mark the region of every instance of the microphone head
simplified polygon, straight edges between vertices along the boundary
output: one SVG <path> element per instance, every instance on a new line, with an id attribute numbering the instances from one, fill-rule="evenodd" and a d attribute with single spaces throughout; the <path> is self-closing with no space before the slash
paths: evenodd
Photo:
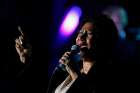
<path id="1" fill-rule="evenodd" d="M 78 53 L 80 51 L 80 47 L 77 45 L 72 45 L 71 49 L 71 53 L 72 52 Z"/>
<path id="2" fill-rule="evenodd" d="M 77 65 L 78 65 L 81 59 L 80 51 L 80 47 L 77 45 L 72 45 L 71 50 L 70 60 L 71 62 L 70 63 Z"/>

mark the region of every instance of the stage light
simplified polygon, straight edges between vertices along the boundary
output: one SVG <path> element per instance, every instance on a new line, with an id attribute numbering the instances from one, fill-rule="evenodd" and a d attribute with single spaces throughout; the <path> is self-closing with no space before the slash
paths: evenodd
<path id="1" fill-rule="evenodd" d="M 80 19 L 82 13 L 81 8 L 77 6 L 74 6 L 70 8 L 67 13 L 63 20 L 61 25 L 60 28 L 60 34 L 64 36 L 68 36 L 72 34 L 75 30 L 77 27 L 79 23 L 79 19 Z"/>

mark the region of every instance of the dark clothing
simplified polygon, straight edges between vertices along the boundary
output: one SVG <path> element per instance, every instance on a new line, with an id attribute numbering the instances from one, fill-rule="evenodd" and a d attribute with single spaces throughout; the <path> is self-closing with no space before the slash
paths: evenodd
<path id="1" fill-rule="evenodd" d="M 72 85 L 68 90 L 67 93 L 95 93 L 95 80 L 96 76 L 95 78 L 96 70 L 95 72 L 96 65 L 94 65 L 94 68 L 93 66 L 87 75 L 83 74 L 79 75 L 78 77 Z M 63 77 L 63 81 L 61 77 L 61 80 L 60 80 L 57 78 L 56 77 L 57 81 L 55 79 L 55 83 L 54 80 L 54 78 L 51 83 L 53 83 L 55 84 L 50 84 L 49 89 L 50 90 L 46 93 L 54 93 L 56 88 L 57 88 L 59 84 L 61 84 L 63 82 L 67 75 L 66 76 L 66 72 L 65 74 L 65 78 Z M 60 75 L 63 73 L 61 71 L 61 74 L 59 73 L 60 74 L 56 73 L 59 75 L 64 76 L 64 75 Z"/>
<path id="2" fill-rule="evenodd" d="M 120 91 L 124 93 L 128 92 L 139 93 L 137 87 L 139 86 L 138 81 L 139 83 L 139 62 L 137 61 L 138 57 L 137 59 L 137 53 L 136 55 L 137 51 L 136 48 L 138 47 L 135 42 L 136 41 L 122 40 L 118 40 L 117 44 L 114 50 L 114 61 L 113 66 L 114 66 L 113 70 L 114 68 L 114 87 L 116 91 L 116 92 L 120 93 Z"/>
<path id="3" fill-rule="evenodd" d="M 82 74 L 79 76 L 78 77 L 76 80 L 67 92 L 68 93 L 95 93 L 95 88 L 96 84 L 95 79 L 96 81 L 96 67 L 94 64 L 94 68 L 93 66 L 87 75 L 83 74 Z"/>
<path id="4" fill-rule="evenodd" d="M 47 93 L 54 93 L 55 90 L 59 84 L 61 84 L 68 75 L 68 73 L 60 68 L 55 68 L 54 72 L 53 72 L 51 77 L 49 81 L 48 90 L 47 88 Z"/>

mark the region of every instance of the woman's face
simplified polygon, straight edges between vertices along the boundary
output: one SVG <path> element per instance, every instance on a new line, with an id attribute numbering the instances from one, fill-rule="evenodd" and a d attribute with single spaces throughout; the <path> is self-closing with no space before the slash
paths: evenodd
<path id="1" fill-rule="evenodd" d="M 93 30 L 94 28 L 93 23 L 87 22 L 83 25 L 83 26 L 81 30 L 80 30 L 78 35 L 76 39 L 76 44 L 80 46 L 80 48 L 87 47 L 89 49 L 93 47 Z"/>

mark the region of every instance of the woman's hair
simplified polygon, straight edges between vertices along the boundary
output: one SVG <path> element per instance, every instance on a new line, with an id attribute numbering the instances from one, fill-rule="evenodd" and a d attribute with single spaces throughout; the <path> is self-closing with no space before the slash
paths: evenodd
<path id="1" fill-rule="evenodd" d="M 96 42 L 103 44 L 102 43 L 104 42 L 97 42 L 100 41 L 105 41 L 105 43 L 108 43 L 110 45 L 114 45 L 114 44 L 116 41 L 118 37 L 117 33 L 117 29 L 114 23 L 110 18 L 105 15 L 100 15 L 100 16 L 96 18 L 94 24 L 95 22 L 96 30 L 94 31 L 93 32 L 96 37 L 95 36 Z"/>
<path id="2" fill-rule="evenodd" d="M 88 22 L 94 24 L 94 21 L 92 17 L 85 17 L 87 18 L 83 19 L 81 23 L 82 23 L 80 26 L 80 28 L 82 28 L 84 24 Z"/>
<path id="3" fill-rule="evenodd" d="M 94 21 L 95 27 L 96 28 L 95 31 L 93 31 L 95 48 L 97 52 L 98 55 L 101 56 L 108 57 L 106 56 L 111 56 L 112 54 L 112 50 L 116 43 L 118 38 L 118 36 L 117 32 L 118 32 L 116 27 L 114 23 L 110 18 L 105 15 L 101 15 L 97 17 L 96 17 Z"/>

